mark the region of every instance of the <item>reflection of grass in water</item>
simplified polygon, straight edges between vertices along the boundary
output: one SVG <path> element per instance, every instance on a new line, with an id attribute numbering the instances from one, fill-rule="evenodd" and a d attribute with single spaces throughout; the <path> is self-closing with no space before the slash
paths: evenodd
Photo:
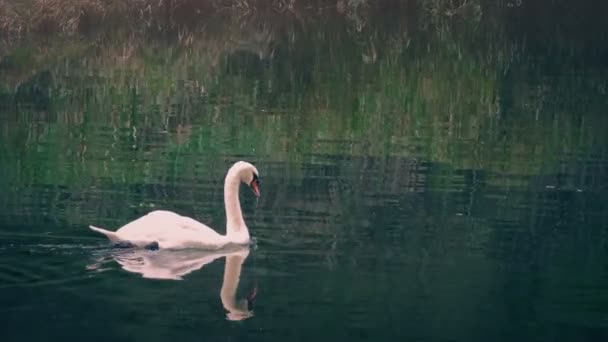
<path id="1" fill-rule="evenodd" d="M 71 40 L 39 47 L 37 51 L 15 50 L 10 58 L 22 64 L 12 69 L 12 84 L 24 84 L 23 70 L 51 71 L 54 76 L 51 90 L 52 114 L 58 124 L 37 133 L 38 143 L 48 141 L 57 160 L 43 162 L 70 164 L 75 154 L 62 157 L 62 151 L 73 150 L 85 161 L 112 160 L 111 166 L 101 165 L 86 171 L 132 182 L 160 173 L 165 176 L 178 163 L 190 164 L 201 155 L 254 155 L 295 162 L 306 161 L 311 153 L 373 157 L 391 157 L 422 158 L 451 165 L 455 168 L 492 170 L 499 173 L 536 174 L 553 165 L 562 152 L 586 150 L 588 141 L 574 138 L 554 141 L 555 128 L 574 136 L 581 130 L 590 130 L 583 135 L 597 137 L 593 124 L 574 125 L 566 113 L 551 119 L 541 103 L 505 107 L 501 101 L 502 89 L 510 85 L 501 79 L 504 51 L 476 51 L 457 40 L 457 35 L 416 40 L 400 32 L 392 36 L 377 36 L 380 32 L 354 33 L 338 29 L 334 36 L 320 31 L 302 33 L 293 27 L 294 42 L 274 41 L 276 58 L 244 66 L 245 73 L 231 71 L 224 58 L 239 50 L 239 46 L 227 43 L 241 36 L 238 30 L 212 34 L 208 32 L 197 35 L 186 45 L 163 44 L 158 41 L 139 42 L 135 37 L 118 33 L 114 39 L 87 43 Z M 160 169 L 149 164 L 143 169 L 129 167 L 131 160 L 160 160 L 166 156 L 182 162 L 169 162 Z M 167 153 L 166 142 L 174 143 L 176 152 Z M 97 131 L 104 126 L 113 127 L 113 133 Z M 48 182 L 53 183 L 58 177 L 49 174 Z M 27 135 L 32 127 L 19 127 Z M 540 112 L 539 119 L 532 116 L 533 112 Z M 25 52 L 31 58 L 18 58 Z M 10 86 L 3 91 L 11 95 Z"/>

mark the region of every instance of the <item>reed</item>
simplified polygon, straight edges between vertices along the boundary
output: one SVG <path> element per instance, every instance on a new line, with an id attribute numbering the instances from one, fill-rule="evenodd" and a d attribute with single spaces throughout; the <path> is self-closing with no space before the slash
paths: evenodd
<path id="1" fill-rule="evenodd" d="M 76 35 L 98 29 L 104 29 L 104 25 L 121 26 L 137 31 L 162 31 L 185 27 L 199 29 L 205 26 L 207 17 L 216 14 L 228 14 L 240 17 L 262 13 L 267 17 L 287 17 L 294 16 L 304 21 L 317 16 L 322 13 L 332 12 L 341 16 L 352 22 L 360 31 L 368 22 L 370 13 L 379 12 L 389 15 L 396 10 L 424 11 L 424 22 L 437 23 L 443 18 L 450 18 L 456 16 L 479 18 L 481 11 L 481 0 L 438 1 L 434 0 L 371 1 L 367 0 L 316 0 L 312 1 L 294 0 L 114 0 L 0 0 L 0 37 L 20 38 L 29 33 L 58 33 L 68 35 Z"/>

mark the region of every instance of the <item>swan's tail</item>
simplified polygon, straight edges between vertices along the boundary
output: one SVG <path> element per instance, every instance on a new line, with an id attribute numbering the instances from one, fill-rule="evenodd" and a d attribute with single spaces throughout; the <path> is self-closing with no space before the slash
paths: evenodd
<path id="1" fill-rule="evenodd" d="M 110 241 L 116 243 L 121 241 L 120 239 L 115 232 L 112 232 L 101 228 L 95 227 L 90 225 L 89 228 L 94 231 L 98 232 L 105 235 Z"/>

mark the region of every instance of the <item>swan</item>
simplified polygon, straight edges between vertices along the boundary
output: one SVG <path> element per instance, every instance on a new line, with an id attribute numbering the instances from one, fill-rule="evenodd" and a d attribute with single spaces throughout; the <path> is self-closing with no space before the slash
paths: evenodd
<path id="1" fill-rule="evenodd" d="M 211 228 L 191 218 L 180 215 L 170 211 L 159 210 L 151 212 L 123 226 L 114 232 L 93 226 L 88 228 L 105 235 L 114 244 L 146 248 L 171 249 L 182 249 L 191 248 L 215 250 L 232 245 L 246 245 L 250 243 L 250 237 L 248 229 L 244 221 L 239 200 L 239 187 L 241 182 L 249 185 L 256 197 L 260 197 L 259 182 L 259 173 L 255 166 L 247 162 L 239 161 L 232 165 L 226 174 L 224 188 L 224 198 L 226 214 L 226 235 L 222 235 Z"/>
<path id="2" fill-rule="evenodd" d="M 249 255 L 249 246 L 236 246 L 219 251 L 212 251 L 196 249 L 190 249 L 175 251 L 153 251 L 142 249 L 135 249 L 112 254 L 112 258 L 126 271 L 138 274 L 147 279 L 180 280 L 189 273 L 196 271 L 220 258 L 225 257 L 225 264 L 223 280 L 220 292 L 220 301 L 227 312 L 226 319 L 231 320 L 243 320 L 253 316 L 253 304 L 258 290 L 255 286 L 246 297 L 238 300 L 236 296 L 240 280 L 242 265 Z M 99 270 L 109 259 L 105 257 L 86 267 L 90 270 Z"/>

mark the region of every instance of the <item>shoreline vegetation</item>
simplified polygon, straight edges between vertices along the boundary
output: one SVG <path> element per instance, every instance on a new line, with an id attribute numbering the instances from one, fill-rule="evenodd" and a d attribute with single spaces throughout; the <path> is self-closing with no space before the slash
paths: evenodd
<path id="1" fill-rule="evenodd" d="M 481 0 L 460 0 L 452 1 L 430 0 L 379 1 L 357 0 L 318 0 L 312 1 L 290 0 L 116 0 L 22 0 L 14 1 L 0 0 L 0 37 L 15 39 L 34 33 L 57 33 L 72 35 L 92 32 L 109 25 L 116 27 L 127 27 L 134 31 L 146 31 L 153 32 L 189 29 L 194 30 L 204 28 L 209 16 L 220 15 L 236 16 L 241 18 L 263 14 L 267 20 L 279 20 L 292 17 L 301 22 L 317 17 L 331 15 L 342 16 L 356 25 L 360 30 L 371 16 L 380 14 L 387 15 L 398 13 L 413 13 L 419 10 L 437 18 L 461 16 L 480 19 L 482 7 Z"/>
<path id="2" fill-rule="evenodd" d="M 46 79 L 51 70 L 67 60 L 84 63 L 100 71 L 125 70 L 145 81 L 146 70 L 162 65 L 168 77 L 184 77 L 183 66 L 195 64 L 199 74 L 212 75 L 229 61 L 255 58 L 266 63 L 275 62 L 278 54 L 293 70 L 304 64 L 349 60 L 345 68 L 359 68 L 359 64 L 380 66 L 383 62 L 397 65 L 405 52 L 420 51 L 420 58 L 429 53 L 460 56 L 465 52 L 472 57 L 478 53 L 473 45 L 465 46 L 438 23 L 431 27 L 425 16 L 431 15 L 449 20 L 450 24 L 458 24 L 456 17 L 475 23 L 479 22 L 481 10 L 480 0 L 461 0 L 447 5 L 437 0 L 417 0 L 369 2 L 365 0 L 321 0 L 313 1 L 281 0 L 240 0 L 236 1 L 218 0 L 201 1 L 187 0 L 24 0 L 14 1 L 0 0 L 0 75 L 3 79 L 0 92 L 13 97 L 18 90 L 41 78 Z M 440 41 L 440 45 L 425 53 L 427 43 L 433 40 Z M 490 59 L 503 58 L 497 55 Z"/>

